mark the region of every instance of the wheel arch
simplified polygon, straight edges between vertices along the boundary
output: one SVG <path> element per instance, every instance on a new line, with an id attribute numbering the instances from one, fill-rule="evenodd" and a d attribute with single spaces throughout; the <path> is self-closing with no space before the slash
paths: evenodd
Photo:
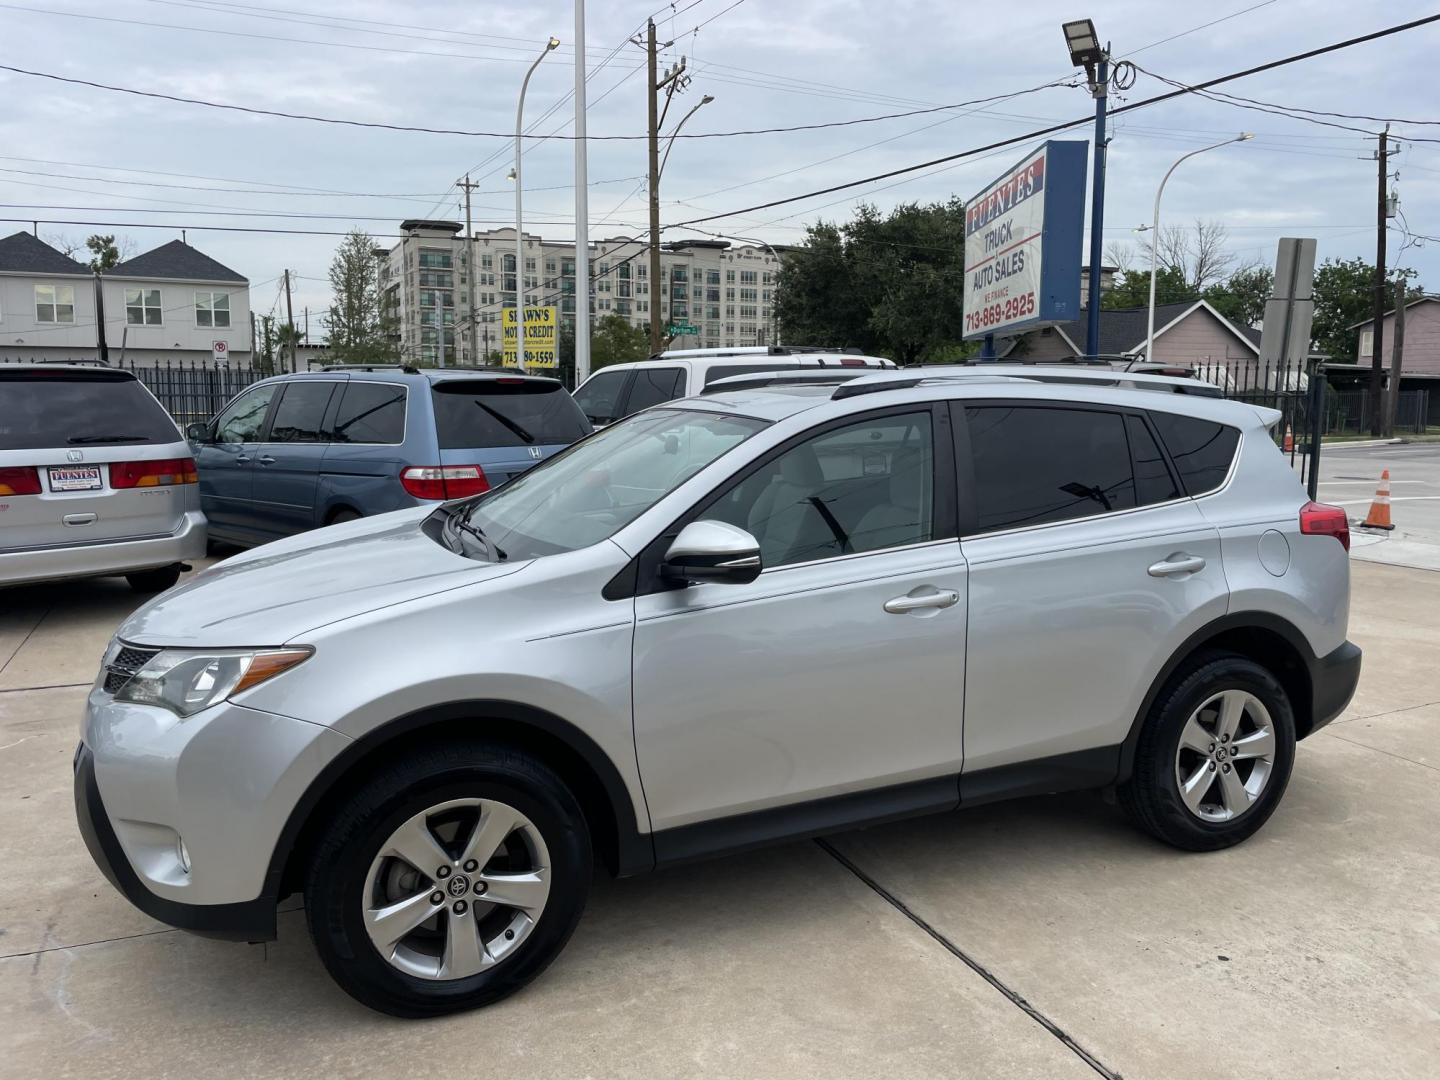
<path id="1" fill-rule="evenodd" d="M 639 832 L 629 790 L 612 760 L 587 734 L 565 719 L 530 705 L 500 700 L 470 700 L 429 707 L 392 720 L 354 742 L 318 775 L 292 810 L 273 852 L 266 879 L 266 893 L 277 899 L 298 890 L 305 862 L 331 805 L 337 803 L 381 765 L 411 747 L 445 741 L 449 737 L 483 738 L 532 754 L 556 771 L 572 790 L 586 815 L 597 857 L 617 877 L 646 872 L 655 866 L 651 836 Z"/>
<path id="2" fill-rule="evenodd" d="M 1219 649 L 1240 655 L 1259 663 L 1272 673 L 1285 689 L 1293 708 L 1297 738 L 1304 738 L 1316 727 L 1313 674 L 1317 661 L 1314 651 L 1298 628 L 1283 618 L 1266 612 L 1249 611 L 1227 614 L 1196 631 L 1178 648 L 1152 681 L 1121 747 L 1117 781 L 1125 781 L 1131 777 L 1136 750 L 1145 720 L 1159 695 L 1185 663 L 1202 651 Z"/>

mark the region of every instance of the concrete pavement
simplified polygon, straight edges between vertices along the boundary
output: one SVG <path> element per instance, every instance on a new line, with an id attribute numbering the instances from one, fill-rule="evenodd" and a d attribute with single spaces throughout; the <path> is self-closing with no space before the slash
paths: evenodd
<path id="1" fill-rule="evenodd" d="M 1177 854 L 1134 831 L 1097 795 L 1037 798 L 756 853 L 623 882 L 600 881 L 574 940 L 550 971 L 517 998 L 478 1013 L 425 1023 L 394 1022 L 355 1005 L 324 976 L 292 900 L 280 918 L 280 941 L 261 948 L 212 942 L 163 929 L 126 905 L 92 866 L 74 827 L 68 780 L 79 709 L 104 640 L 133 598 L 97 583 L 5 593 L 0 626 L 0 842 L 7 870 L 0 882 L 0 1076 L 350 1076 L 441 1069 L 540 1077 L 812 1076 L 1199 1077 L 1431 1077 L 1440 1054 L 1440 781 L 1440 574 L 1356 561 L 1352 637 L 1368 650 L 1362 688 L 1344 719 L 1302 745 L 1287 799 L 1268 827 L 1242 848 L 1206 856 Z"/>
<path id="2" fill-rule="evenodd" d="M 1354 522 L 1365 519 L 1383 469 L 1390 470 L 1393 532 L 1358 530 L 1352 532 L 1352 556 L 1358 560 L 1440 570 L 1440 443 L 1424 443 L 1353 447 L 1342 443 L 1322 446 L 1319 500 L 1344 507 Z"/>

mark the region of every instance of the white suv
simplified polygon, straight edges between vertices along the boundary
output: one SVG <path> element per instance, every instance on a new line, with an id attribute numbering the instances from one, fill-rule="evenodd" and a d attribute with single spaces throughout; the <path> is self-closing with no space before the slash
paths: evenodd
<path id="1" fill-rule="evenodd" d="M 649 407 L 700 393 L 717 380 L 751 373 L 816 369 L 894 369 L 895 363 L 887 359 L 824 349 L 762 346 L 727 349 L 672 350 L 643 361 L 610 365 L 592 374 L 573 394 L 576 401 L 594 426 L 602 426 Z"/>
<path id="2" fill-rule="evenodd" d="M 1279 413 L 1195 394 L 1195 381 L 1126 375 L 1126 386 L 966 372 L 883 372 L 836 385 L 786 385 L 729 391 L 654 407 L 607 427 L 481 497 L 405 510 L 279 541 L 219 564 L 140 610 L 120 628 L 89 701 L 74 779 L 81 830 L 104 873 L 140 909 L 175 926 L 252 941 L 274 937 L 278 899 L 303 891 L 312 937 L 329 972 L 357 999 L 394 1015 L 431 1015 L 493 1002 L 527 983 L 558 954 L 581 916 L 595 860 L 620 875 L 773 842 L 1039 792 L 1110 787 L 1139 826 L 1176 847 L 1204 852 L 1238 843 L 1259 829 L 1280 804 L 1301 740 L 1343 710 L 1359 677 L 1360 651 L 1348 642 L 1348 533 L 1344 512 L 1309 502 L 1268 432 Z"/>

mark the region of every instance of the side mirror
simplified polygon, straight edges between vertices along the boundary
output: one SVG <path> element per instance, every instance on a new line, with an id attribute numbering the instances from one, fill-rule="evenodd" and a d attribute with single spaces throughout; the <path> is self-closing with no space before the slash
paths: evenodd
<path id="1" fill-rule="evenodd" d="M 743 584 L 754 581 L 763 569 L 759 543 L 749 532 L 727 523 L 711 520 L 700 520 L 685 526 L 666 552 L 661 574 L 672 580 Z"/>
<path id="2" fill-rule="evenodd" d="M 209 423 L 189 423 L 185 429 L 185 435 L 188 440 L 199 443 L 205 443 L 210 441 L 211 437 Z"/>

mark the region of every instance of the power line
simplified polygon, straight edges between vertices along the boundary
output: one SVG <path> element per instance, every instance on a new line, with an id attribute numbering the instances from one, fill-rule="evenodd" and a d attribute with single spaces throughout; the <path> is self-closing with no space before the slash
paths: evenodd
<path id="1" fill-rule="evenodd" d="M 187 210 L 174 207 L 156 208 L 144 208 L 0 203 L 0 209 L 27 209 L 51 211 L 144 214 L 177 213 L 202 216 L 249 217 L 311 220 L 394 221 L 394 216 L 366 216 L 278 211 L 220 210 Z M 513 225 L 512 219 L 477 219 L 476 224 L 499 226 Z M 635 224 L 621 221 L 601 221 L 596 224 L 635 228 Z M 569 221 L 539 220 L 530 223 L 538 225 L 568 225 Z"/>
<path id="2" fill-rule="evenodd" d="M 795 196 L 775 200 L 740 209 L 688 220 L 677 225 L 692 225 L 767 209 L 867 184 L 942 164 L 973 157 L 1000 148 L 1034 140 L 1039 137 L 1094 122 L 1089 116 L 1066 122 L 1062 122 L 993 143 Z M 1120 115 L 1210 87 L 1414 29 L 1440 20 L 1440 14 L 1434 14 L 1367 34 L 1285 57 L 1137 101 L 1111 110 L 1110 116 Z"/>
<path id="3" fill-rule="evenodd" d="M 349 236 L 349 231 L 332 231 L 244 226 L 228 226 L 135 222 L 95 221 L 82 221 L 62 219 L 49 219 L 27 216 L 23 217 L 0 217 L 0 221 L 65 226 L 160 229 L 175 232 L 183 230 L 244 233 L 325 236 Z M 396 233 L 370 233 L 372 237 L 403 238 L 404 234 Z M 106 213 L 103 208 L 95 208 Z"/>
<path id="4" fill-rule="evenodd" d="M 1207 29 L 1219 24 L 1271 5 L 1278 0 L 1263 0 L 1258 3 L 1184 31 L 1179 32 L 1157 40 L 1135 49 L 1127 51 L 1122 55 L 1114 57 L 1114 60 L 1123 60 L 1160 45 L 1165 44 L 1201 30 Z"/>

